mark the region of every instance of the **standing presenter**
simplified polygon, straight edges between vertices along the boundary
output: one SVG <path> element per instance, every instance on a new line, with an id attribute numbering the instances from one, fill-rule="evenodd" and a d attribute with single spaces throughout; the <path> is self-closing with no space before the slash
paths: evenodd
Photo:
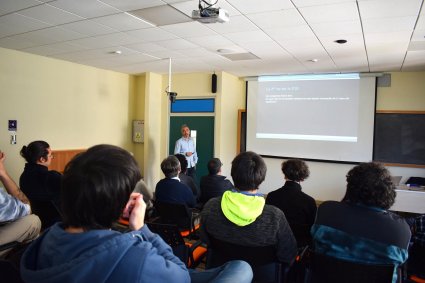
<path id="1" fill-rule="evenodd" d="M 192 178 L 196 183 L 196 166 L 198 158 L 194 141 L 190 136 L 190 129 L 187 124 L 182 124 L 181 129 L 182 137 L 176 141 L 174 152 L 174 154 L 183 154 L 186 158 L 188 165 L 186 174 Z"/>

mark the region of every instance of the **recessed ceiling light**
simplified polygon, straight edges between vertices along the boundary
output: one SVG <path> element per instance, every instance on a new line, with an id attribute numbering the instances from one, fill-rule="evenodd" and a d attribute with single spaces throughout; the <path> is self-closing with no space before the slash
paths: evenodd
<path id="1" fill-rule="evenodd" d="M 117 50 L 109 52 L 110 54 L 114 54 L 118 55 L 122 54 L 122 51 L 120 50 Z"/>
<path id="2" fill-rule="evenodd" d="M 319 60 L 315 58 L 316 59 L 311 59 L 307 61 L 311 62 L 315 63 L 319 61 Z"/>
<path id="3" fill-rule="evenodd" d="M 333 41 L 339 44 L 344 44 L 348 41 L 344 39 L 340 39 Z"/>

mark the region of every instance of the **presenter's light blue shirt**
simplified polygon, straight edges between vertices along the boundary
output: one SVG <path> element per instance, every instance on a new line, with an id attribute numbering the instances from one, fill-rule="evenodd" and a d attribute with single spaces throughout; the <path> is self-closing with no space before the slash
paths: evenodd
<path id="1" fill-rule="evenodd" d="M 174 154 L 182 154 L 185 156 L 188 163 L 188 168 L 190 168 L 195 167 L 198 160 L 198 157 L 196 151 L 195 145 L 193 139 L 190 137 L 186 139 L 182 137 L 176 141 L 174 152 Z M 190 156 L 186 156 L 186 152 L 191 152 L 194 153 Z"/>

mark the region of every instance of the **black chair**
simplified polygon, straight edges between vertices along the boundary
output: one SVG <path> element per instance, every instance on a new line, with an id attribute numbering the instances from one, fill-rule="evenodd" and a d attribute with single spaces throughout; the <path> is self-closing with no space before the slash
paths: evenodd
<path id="1" fill-rule="evenodd" d="M 156 201 L 154 205 L 157 213 L 160 218 L 154 222 L 166 224 L 175 224 L 180 230 L 182 236 L 185 237 L 191 238 L 195 232 L 199 227 L 198 221 L 199 223 L 200 214 L 192 209 L 188 208 L 186 205 L 182 204 L 169 203 L 161 202 Z"/>
<path id="2" fill-rule="evenodd" d="M 185 263 L 188 268 L 196 268 L 206 255 L 207 249 L 203 246 L 201 241 L 193 242 L 195 243 L 186 242 L 181 235 L 179 230 L 177 226 L 172 224 L 150 223 L 146 223 L 151 231 L 159 235 L 172 248 L 174 255 L 180 258 L 181 261 Z"/>
<path id="3" fill-rule="evenodd" d="M 209 241 L 207 254 L 206 269 L 217 267 L 231 260 L 243 260 L 249 263 L 253 270 L 253 282 L 286 282 L 286 276 L 288 269 L 287 265 L 278 261 L 276 257 L 276 246 L 267 246 L 251 247 L 243 246 L 219 240 L 209 236 Z"/>
<path id="4" fill-rule="evenodd" d="M 395 267 L 393 264 L 371 264 L 359 263 L 340 259 L 312 252 L 310 253 L 310 266 L 307 272 L 305 283 L 342 283 L 340 282 L 349 283 L 391 283 L 393 278 Z M 398 274 L 398 282 L 402 282 L 401 274 Z"/>

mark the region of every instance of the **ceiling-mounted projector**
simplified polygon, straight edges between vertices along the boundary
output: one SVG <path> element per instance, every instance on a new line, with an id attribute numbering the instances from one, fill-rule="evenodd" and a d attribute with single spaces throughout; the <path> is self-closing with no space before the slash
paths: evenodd
<path id="1" fill-rule="evenodd" d="M 192 15 L 192 19 L 196 20 L 202 23 L 224 23 L 229 21 L 229 15 L 227 11 L 223 9 L 219 8 L 215 8 L 209 7 L 210 8 L 205 8 L 197 10 L 193 10 Z"/>

